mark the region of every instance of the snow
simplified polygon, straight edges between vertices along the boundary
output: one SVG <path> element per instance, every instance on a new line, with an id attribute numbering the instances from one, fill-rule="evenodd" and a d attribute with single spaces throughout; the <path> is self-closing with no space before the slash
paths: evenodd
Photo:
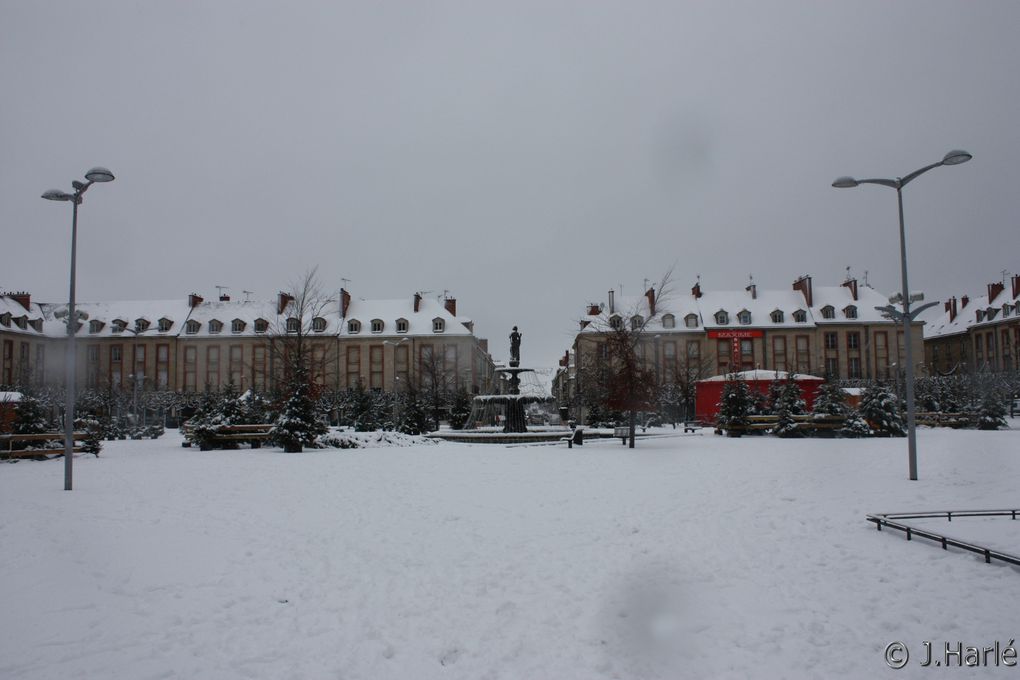
<path id="1" fill-rule="evenodd" d="M 0 391 L 0 403 L 9 402 L 17 402 L 21 401 L 23 395 L 19 392 L 4 391 Z"/>
<path id="2" fill-rule="evenodd" d="M 612 440 L 586 442 L 583 447 L 443 444 L 287 454 L 271 449 L 211 452 L 182 449 L 176 433 L 155 441 L 108 441 L 101 456 L 76 459 L 76 491 L 63 492 L 61 461 L 0 464 L 0 677 L 21 679 L 106 678 L 270 679 L 287 678 L 403 679 L 408 678 L 744 678 L 927 677 L 915 663 L 894 675 L 881 658 L 886 644 L 900 639 L 919 651 L 922 639 L 984 645 L 1016 637 L 1017 569 L 873 528 L 865 514 L 916 510 L 1015 507 L 1020 430 L 992 432 L 923 429 L 918 434 L 921 481 L 908 482 L 905 439 L 781 440 L 769 437 L 666 436 L 639 439 L 633 451 Z M 967 524 L 953 520 L 953 534 L 966 539 Z M 1014 677 L 1015 667 L 984 670 Z"/>
<path id="3" fill-rule="evenodd" d="M 748 381 L 758 381 L 789 380 L 791 376 L 790 372 L 772 370 L 756 369 L 739 372 L 714 376 L 698 381 L 699 382 L 728 382 L 735 376 L 737 380 Z M 822 380 L 815 376 L 799 374 L 792 374 L 795 381 L 810 381 L 817 382 Z"/>

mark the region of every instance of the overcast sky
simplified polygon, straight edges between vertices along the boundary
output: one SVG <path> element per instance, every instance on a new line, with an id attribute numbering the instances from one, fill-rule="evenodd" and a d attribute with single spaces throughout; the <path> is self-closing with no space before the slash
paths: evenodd
<path id="1" fill-rule="evenodd" d="M 900 285 L 895 192 L 878 187 L 838 190 L 829 187 L 836 175 L 901 176 L 958 147 L 975 154 L 968 165 L 934 170 L 904 191 L 913 288 L 927 290 L 930 299 L 981 289 L 1004 269 L 1018 271 L 1020 68 L 1020 2 L 1003 2 L 546 2 L 77 2 L 0 0 L 0 288 L 30 290 L 38 300 L 66 300 L 71 206 L 39 199 L 46 188 L 66 188 L 91 165 L 108 165 L 118 180 L 90 189 L 81 212 L 78 263 L 80 300 L 182 298 L 193 291 L 212 297 L 218 284 L 267 298 L 315 264 L 329 290 L 348 284 L 355 297 L 410 297 L 415 290 L 452 293 L 498 358 L 506 358 L 510 326 L 522 326 L 524 365 L 551 365 L 569 344 L 585 303 L 622 284 L 629 296 L 677 262 L 677 286 L 686 291 L 699 273 L 706 289 L 742 288 L 751 273 L 761 287 L 788 287 L 797 275 L 811 273 L 817 284 L 838 284 L 848 266 L 885 292 Z"/>

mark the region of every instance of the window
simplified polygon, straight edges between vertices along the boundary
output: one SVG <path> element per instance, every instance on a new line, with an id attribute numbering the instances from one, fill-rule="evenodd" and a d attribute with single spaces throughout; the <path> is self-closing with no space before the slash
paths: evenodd
<path id="1" fill-rule="evenodd" d="M 793 314 L 793 318 L 796 323 L 805 323 L 807 319 L 807 315 L 805 310 L 796 310 Z"/>
<path id="2" fill-rule="evenodd" d="M 27 316 L 23 315 L 18 317 L 13 320 L 17 326 L 23 330 L 27 329 Z"/>
<path id="3" fill-rule="evenodd" d="M 158 331 L 164 333 L 170 331 L 174 321 L 164 317 L 159 320 L 158 325 Z"/>
<path id="4" fill-rule="evenodd" d="M 662 343 L 664 376 L 666 381 L 672 381 L 676 373 L 676 343 L 672 341 Z"/>
<path id="5" fill-rule="evenodd" d="M 7 384 L 13 383 L 13 340 L 3 340 L 3 372 L 0 378 L 0 383 Z"/>
<path id="6" fill-rule="evenodd" d="M 219 346 L 212 346 L 207 347 L 206 368 L 206 390 L 212 390 L 219 389 L 220 383 L 220 372 L 219 368 L 220 352 Z"/>
<path id="7" fill-rule="evenodd" d="M 839 378 L 839 362 L 838 358 L 832 357 L 827 357 L 825 360 L 825 371 L 827 376 L 831 378 Z"/>
<path id="8" fill-rule="evenodd" d="M 662 322 L 663 328 L 670 329 L 675 328 L 675 316 L 672 314 L 667 314 L 662 317 Z"/>
<path id="9" fill-rule="evenodd" d="M 384 329 L 384 322 L 379 319 L 373 319 L 371 322 L 371 333 L 382 333 Z"/>
<path id="10" fill-rule="evenodd" d="M 643 319 L 640 315 L 636 315 L 630 318 L 630 326 L 631 330 L 636 331 L 640 330 L 643 325 Z"/>
<path id="11" fill-rule="evenodd" d="M 40 383 L 43 382 L 45 375 L 45 345 L 39 345 L 36 347 L 35 368 L 35 380 Z"/>
<path id="12" fill-rule="evenodd" d="M 702 343 L 698 340 L 689 340 L 687 343 L 687 355 L 688 359 L 696 359 L 700 358 L 701 352 L 700 348 Z"/>
<path id="13" fill-rule="evenodd" d="M 260 318 L 255 320 L 254 325 L 254 329 L 256 333 L 262 334 L 267 332 L 268 328 L 268 321 Z"/>
<path id="14" fill-rule="evenodd" d="M 459 383 L 457 367 L 458 363 L 458 358 L 457 345 L 449 344 L 444 347 L 444 358 L 443 367 L 445 375 L 452 380 L 454 387 L 459 387 Z"/>
<path id="15" fill-rule="evenodd" d="M 619 316 L 615 315 L 609 318 L 610 326 L 613 330 L 620 330 L 623 325 L 622 320 Z"/>
<path id="16" fill-rule="evenodd" d="M 740 339 L 740 345 L 741 363 L 742 369 L 747 370 L 754 369 L 753 350 L 753 341 L 750 339 Z"/>
<path id="17" fill-rule="evenodd" d="M 123 351 L 121 345 L 111 345 L 109 351 L 110 362 L 109 369 L 109 380 L 111 388 L 120 388 L 122 383 L 122 371 Z"/>
<path id="18" fill-rule="evenodd" d="M 312 347 L 311 355 L 312 377 L 313 381 L 319 385 L 324 385 L 326 376 L 326 346 L 320 342 L 316 342 Z"/>
<path id="19" fill-rule="evenodd" d="M 197 363 L 197 348 L 193 346 L 185 347 L 184 356 L 184 390 L 194 392 L 197 388 L 197 371 L 196 367 Z"/>
<path id="20" fill-rule="evenodd" d="M 821 310 L 822 317 L 825 319 L 835 319 L 835 308 L 831 305 L 825 305 Z"/>
<path id="21" fill-rule="evenodd" d="M 351 388 L 357 387 L 360 379 L 360 373 L 361 369 L 360 364 L 360 347 L 354 346 L 347 349 L 346 373 L 347 381 L 347 386 Z"/>
<path id="22" fill-rule="evenodd" d="M 186 334 L 196 334 L 199 332 L 201 324 L 194 320 L 189 320 L 186 324 Z"/>
<path id="23" fill-rule="evenodd" d="M 401 318 L 396 321 L 396 329 L 397 333 L 407 333 L 409 327 L 408 320 Z"/>
<path id="24" fill-rule="evenodd" d="M 770 315 L 771 321 L 774 323 L 784 323 L 784 313 L 780 310 L 774 310 Z"/>
<path id="25" fill-rule="evenodd" d="M 361 325 L 359 321 L 351 319 L 348 323 L 348 334 L 356 334 L 360 333 L 361 329 Z"/>
<path id="26" fill-rule="evenodd" d="M 444 332 L 445 328 L 445 323 L 443 319 L 439 318 L 435 318 L 433 321 L 433 333 L 440 333 Z"/>
<path id="27" fill-rule="evenodd" d="M 881 378 L 888 378 L 889 374 L 889 353 L 887 332 L 880 331 L 875 333 L 874 339 L 875 355 L 875 376 Z"/>
<path id="28" fill-rule="evenodd" d="M 157 388 L 163 390 L 168 389 L 169 377 L 169 345 L 165 344 L 157 345 L 156 360 L 156 376 Z"/>
<path id="29" fill-rule="evenodd" d="M 809 373 L 810 369 L 810 340 L 808 336 L 800 335 L 796 337 L 796 372 L 803 374 Z"/>
<path id="30" fill-rule="evenodd" d="M 369 385 L 370 389 L 379 390 L 383 390 L 384 374 L 384 354 L 382 345 L 372 345 L 369 349 L 369 362 L 370 366 Z"/>
<path id="31" fill-rule="evenodd" d="M 97 320 L 93 320 L 89 322 L 89 332 L 93 334 L 98 333 L 103 329 L 104 323 Z"/>
<path id="32" fill-rule="evenodd" d="M 294 317 L 291 317 L 286 320 L 286 333 L 298 333 L 301 329 L 301 324 L 300 320 Z"/>
<path id="33" fill-rule="evenodd" d="M 394 349 L 394 358 L 395 382 L 394 389 L 401 390 L 408 390 L 409 368 L 409 349 L 406 343 L 398 345 Z"/>
<path id="34" fill-rule="evenodd" d="M 91 388 L 95 388 L 99 386 L 100 368 L 100 345 L 89 345 L 87 349 L 87 365 L 86 372 L 87 386 Z"/>
<path id="35" fill-rule="evenodd" d="M 325 319 L 321 317 L 317 317 L 313 319 L 312 326 L 313 331 L 318 333 L 325 332 L 327 324 Z"/>
<path id="36" fill-rule="evenodd" d="M 731 341 L 722 339 L 717 341 L 717 354 L 718 374 L 722 375 L 729 372 L 729 368 L 731 356 Z"/>
<path id="37" fill-rule="evenodd" d="M 786 343 L 786 338 L 781 336 L 772 337 L 773 363 L 773 369 L 779 371 L 787 371 Z"/>
<path id="38" fill-rule="evenodd" d="M 747 310 L 743 310 L 737 314 L 738 322 L 742 325 L 749 325 L 751 322 L 751 313 Z"/>
<path id="39" fill-rule="evenodd" d="M 143 378 L 146 373 L 146 346 L 142 344 L 136 344 L 134 347 L 134 362 L 133 375 L 136 379 Z M 143 388 L 145 384 L 140 384 L 139 389 Z"/>
<path id="40" fill-rule="evenodd" d="M 688 328 L 697 328 L 699 324 L 699 320 L 697 314 L 692 313 L 685 316 L 685 326 Z"/>
<path id="41" fill-rule="evenodd" d="M 150 326 L 150 321 L 140 318 L 135 320 L 135 329 L 136 333 L 140 333 L 146 331 Z"/>
<path id="42" fill-rule="evenodd" d="M 242 345 L 231 345 L 229 348 L 229 368 L 228 366 L 229 383 L 239 388 L 241 387 L 242 377 L 242 365 L 243 349 Z"/>
<path id="43" fill-rule="evenodd" d="M 11 313 L 5 313 L 0 316 L 0 325 L 7 327 L 9 327 L 11 322 Z"/>
<path id="44" fill-rule="evenodd" d="M 127 322 L 119 319 L 115 319 L 112 323 L 112 327 L 111 331 L 114 333 L 122 333 L 126 328 Z"/>
<path id="45" fill-rule="evenodd" d="M 824 335 L 824 345 L 826 350 L 834 350 L 838 349 L 838 334 L 834 332 L 826 332 Z"/>
<path id="46" fill-rule="evenodd" d="M 255 346 L 252 350 L 252 385 L 258 390 L 262 390 L 266 389 L 266 346 Z"/>
<path id="47" fill-rule="evenodd" d="M 861 378 L 861 361 L 859 357 L 848 357 L 848 377 L 852 379 Z"/>
<path id="48" fill-rule="evenodd" d="M 210 334 L 219 334 L 222 330 L 223 324 L 218 320 L 213 320 L 209 321 L 208 326 L 208 330 Z"/>
<path id="49" fill-rule="evenodd" d="M 728 313 L 723 310 L 719 310 L 714 316 L 716 324 L 721 325 L 728 325 L 729 321 Z"/>
<path id="50" fill-rule="evenodd" d="M 234 319 L 231 323 L 231 332 L 235 334 L 241 333 L 245 330 L 246 324 L 243 320 L 238 319 Z"/>
<path id="51" fill-rule="evenodd" d="M 847 319 L 858 319 L 858 314 L 856 306 L 850 305 L 843 310 L 844 314 Z"/>
<path id="52" fill-rule="evenodd" d="M 847 340 L 847 346 L 849 350 L 860 350 L 860 332 L 849 332 L 846 334 Z"/>

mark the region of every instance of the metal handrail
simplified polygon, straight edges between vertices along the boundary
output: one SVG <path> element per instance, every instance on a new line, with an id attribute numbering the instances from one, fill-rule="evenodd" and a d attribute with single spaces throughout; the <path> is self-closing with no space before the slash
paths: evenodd
<path id="1" fill-rule="evenodd" d="M 953 516 L 960 517 L 977 517 L 1010 516 L 1014 521 L 1020 509 L 1007 509 L 1003 510 L 967 510 L 877 514 L 870 514 L 866 516 L 867 521 L 875 523 L 877 530 L 881 531 L 884 526 L 904 532 L 908 541 L 915 536 L 928 539 L 940 544 L 944 551 L 950 546 L 966 550 L 983 556 L 986 563 L 991 563 L 992 559 L 1020 566 L 1020 556 L 993 549 L 973 543 L 949 537 L 936 532 L 915 527 L 896 520 L 903 519 L 944 518 L 951 522 Z"/>

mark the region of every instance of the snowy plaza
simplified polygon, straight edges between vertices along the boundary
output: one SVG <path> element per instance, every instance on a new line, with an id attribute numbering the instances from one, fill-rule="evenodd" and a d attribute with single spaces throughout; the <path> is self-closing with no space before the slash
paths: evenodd
<path id="1" fill-rule="evenodd" d="M 183 447 L 175 430 L 156 441 L 110 441 L 98 457 L 78 457 L 76 492 L 60 490 L 61 462 L 24 461 L 0 468 L 0 678 L 217 678 L 397 678 L 922 677 L 932 672 L 917 665 L 922 641 L 1004 646 L 1017 634 L 1018 570 L 889 531 L 877 532 L 864 515 L 874 512 L 1015 507 L 1020 431 L 1013 429 L 989 432 L 923 429 L 919 432 L 920 482 L 906 480 L 905 440 L 734 438 L 662 430 L 627 450 L 614 438 L 587 442 L 583 447 L 432 444 L 397 435 L 368 448 L 283 454 L 277 449 L 201 452 Z M 1002 550 L 1020 553 L 1020 524 L 1006 519 L 955 520 L 945 531 L 956 537 L 980 536 Z M 882 651 L 892 641 L 903 641 L 914 653 L 906 669 L 889 670 Z M 981 670 L 1016 675 L 1016 667 Z M 378 434 L 358 433 L 370 445 Z"/>

